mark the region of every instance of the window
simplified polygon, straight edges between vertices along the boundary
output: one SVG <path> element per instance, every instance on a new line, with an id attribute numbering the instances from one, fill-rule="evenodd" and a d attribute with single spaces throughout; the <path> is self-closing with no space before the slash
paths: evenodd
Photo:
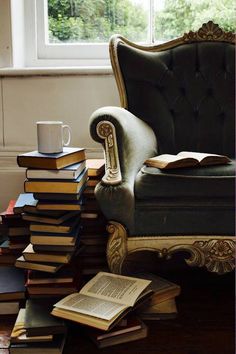
<path id="1" fill-rule="evenodd" d="M 52 60 L 53 65 L 62 63 L 79 65 L 109 65 L 108 40 L 112 34 L 119 33 L 132 41 L 148 44 L 156 42 L 160 43 L 177 37 L 190 30 L 196 30 L 205 22 L 212 20 L 217 23 L 226 30 L 235 30 L 235 4 L 233 0 L 118 0 L 36 0 L 27 0 L 30 17 L 26 15 L 26 20 L 32 22 L 32 14 L 35 14 L 35 30 L 26 33 L 30 40 L 31 48 L 35 53 L 35 58 L 42 62 Z"/>

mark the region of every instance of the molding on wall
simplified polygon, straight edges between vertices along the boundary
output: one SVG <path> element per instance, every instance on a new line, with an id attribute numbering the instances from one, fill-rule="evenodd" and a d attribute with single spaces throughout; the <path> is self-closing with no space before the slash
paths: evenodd
<path id="1" fill-rule="evenodd" d="M 34 67 L 8 68 L 4 68 L 0 69 L 0 77 L 12 77 L 25 76 L 29 77 L 36 76 L 68 76 L 94 75 L 98 76 L 102 75 L 106 76 L 108 75 L 113 76 L 113 74 L 111 66 L 104 66 L 98 67 L 100 66 L 81 67 L 76 67 Z"/>

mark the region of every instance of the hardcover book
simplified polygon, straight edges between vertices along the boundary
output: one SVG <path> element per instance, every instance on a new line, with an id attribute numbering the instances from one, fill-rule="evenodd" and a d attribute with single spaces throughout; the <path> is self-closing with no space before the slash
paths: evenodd
<path id="1" fill-rule="evenodd" d="M 48 211 L 79 211 L 83 210 L 84 206 L 84 203 L 82 197 L 80 200 L 72 201 L 61 201 L 57 200 L 53 201 L 49 200 L 41 201 L 38 202 L 37 207 L 39 212 Z"/>
<path id="2" fill-rule="evenodd" d="M 226 156 L 214 154 L 185 151 L 181 151 L 176 155 L 164 154 L 147 159 L 145 162 L 146 166 L 155 167 L 161 169 L 184 168 L 184 167 L 201 166 L 224 164 L 231 162 L 231 160 Z"/>
<path id="3" fill-rule="evenodd" d="M 53 216 L 47 215 L 42 215 L 38 214 L 38 215 L 33 214 L 25 213 L 22 214 L 22 218 L 25 220 L 33 222 L 46 224 L 59 225 L 66 221 L 66 220 L 71 219 L 71 218 L 77 216 L 75 215 L 79 215 L 78 211 L 72 211 L 70 212 L 65 212 L 60 214 L 62 215 Z"/>
<path id="4" fill-rule="evenodd" d="M 21 256 L 16 260 L 15 265 L 16 267 L 26 269 L 42 271 L 47 272 L 54 273 L 64 265 L 61 263 L 48 263 L 44 262 L 38 263 L 39 262 L 26 261 L 23 256 Z"/>
<path id="5" fill-rule="evenodd" d="M 46 335 L 42 336 L 26 336 L 25 319 L 26 308 L 21 308 L 16 319 L 13 329 L 11 333 L 10 342 L 13 343 L 22 343 L 41 342 L 45 342 L 52 341 L 53 339 L 53 335 L 51 334 Z"/>
<path id="6" fill-rule="evenodd" d="M 29 261 L 36 262 L 61 263 L 65 264 L 69 263 L 72 257 L 73 253 L 71 252 L 66 253 L 52 252 L 34 252 L 32 244 L 30 244 L 23 250 L 22 254 L 25 260 L 31 262 Z"/>
<path id="7" fill-rule="evenodd" d="M 24 273 L 25 272 L 20 269 L 18 269 L 13 266 L 1 266 L 0 271 L 0 301 L 5 301 L 22 299 L 25 298 L 25 287 L 24 285 L 25 281 L 24 277 Z"/>
<path id="8" fill-rule="evenodd" d="M 159 320 L 172 319 L 177 317 L 177 309 L 176 305 L 175 298 L 172 298 L 157 304 L 153 305 L 145 304 L 144 306 L 139 308 L 138 315 L 144 320 Z"/>
<path id="9" fill-rule="evenodd" d="M 23 213 L 25 205 L 26 206 L 27 206 L 34 209 L 36 206 L 38 201 L 34 198 L 32 193 L 21 193 L 18 197 L 15 204 L 13 208 L 13 212 L 16 214 L 20 214 Z"/>
<path id="10" fill-rule="evenodd" d="M 75 293 L 68 296 L 55 304 L 51 314 L 59 317 L 104 330 L 108 330 L 114 326 L 129 312 L 151 296 L 152 292 L 149 288 L 151 281 L 144 279 L 130 277 L 112 274 L 110 273 L 100 272 L 83 287 L 79 293 Z"/>
<path id="11" fill-rule="evenodd" d="M 88 169 L 88 175 L 89 177 L 93 177 L 100 176 L 103 172 L 104 174 L 105 168 L 105 163 L 104 159 L 87 159 L 86 162 L 86 166 Z"/>
<path id="12" fill-rule="evenodd" d="M 66 336 L 65 334 L 63 335 L 57 335 L 52 341 L 48 342 L 36 342 L 26 343 L 28 342 L 22 343 L 13 343 L 10 345 L 9 352 L 11 354 L 42 354 L 40 353 L 47 354 L 62 354 L 65 342 Z"/>
<path id="13" fill-rule="evenodd" d="M 80 217 L 78 213 L 78 215 L 66 221 L 59 225 L 46 224 L 40 223 L 31 223 L 30 227 L 30 231 L 36 232 L 49 233 L 60 233 L 65 234 L 69 233 L 78 225 L 80 221 Z"/>
<path id="14" fill-rule="evenodd" d="M 20 167 L 36 168 L 43 169 L 60 169 L 65 167 L 85 160 L 85 149 L 81 148 L 64 147 L 63 152 L 59 153 L 51 154 L 43 154 L 36 151 L 28 152 L 17 156 L 17 162 Z"/>
<path id="15" fill-rule="evenodd" d="M 52 303 L 49 301 L 46 302 L 42 300 L 38 300 L 34 299 L 34 300 L 29 299 L 26 301 L 25 314 L 25 327 L 27 336 L 58 334 L 66 333 L 66 327 L 64 321 L 51 315 Z"/>
<path id="16" fill-rule="evenodd" d="M 120 323 L 107 332 L 92 328 L 86 328 L 85 331 L 86 335 L 95 343 L 98 348 L 103 348 L 123 343 L 129 342 L 147 337 L 148 330 L 146 325 L 136 316 L 132 316 L 120 321 Z"/>
<path id="17" fill-rule="evenodd" d="M 26 180 L 24 184 L 24 189 L 26 193 L 30 192 L 35 193 L 60 193 L 77 194 L 81 191 L 80 190 L 85 184 L 87 180 L 87 170 L 85 170 L 74 180 L 59 180 L 55 181 L 51 180 Z"/>
<path id="18" fill-rule="evenodd" d="M 152 298 L 146 303 L 150 306 L 152 306 L 175 297 L 179 295 L 181 291 L 181 287 L 178 285 L 170 281 L 151 273 L 135 273 L 134 276 L 142 278 L 149 279 L 151 282 L 151 287 L 153 291 L 154 292 Z"/>
<path id="19" fill-rule="evenodd" d="M 55 170 L 37 169 L 27 169 L 26 172 L 26 178 L 29 179 L 51 179 L 56 180 L 61 179 L 68 180 L 66 179 L 72 180 L 77 179 L 77 178 L 82 172 L 85 168 L 86 167 L 86 163 L 87 162 L 83 161 L 66 167 L 59 170 Z"/>

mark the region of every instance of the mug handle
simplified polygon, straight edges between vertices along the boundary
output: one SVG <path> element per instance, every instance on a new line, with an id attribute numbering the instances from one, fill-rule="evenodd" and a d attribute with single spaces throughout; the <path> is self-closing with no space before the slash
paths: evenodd
<path id="1" fill-rule="evenodd" d="M 71 128 L 67 125 L 62 125 L 63 133 L 63 146 L 68 146 L 70 142 L 71 138 Z M 68 134 L 68 138 L 66 142 L 65 143 L 64 137 L 64 133 L 67 128 Z"/>

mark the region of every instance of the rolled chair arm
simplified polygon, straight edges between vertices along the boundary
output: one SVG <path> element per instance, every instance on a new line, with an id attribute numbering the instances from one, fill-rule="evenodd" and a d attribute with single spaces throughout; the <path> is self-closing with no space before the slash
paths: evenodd
<path id="1" fill-rule="evenodd" d="M 120 222 L 127 226 L 132 234 L 133 226 L 134 194 L 134 183 L 137 173 L 146 159 L 157 154 L 157 144 L 155 135 L 151 127 L 128 111 L 119 107 L 104 107 L 94 112 L 90 119 L 90 133 L 93 139 L 102 144 L 105 150 L 106 168 L 106 172 L 101 183 L 98 184 L 95 191 L 96 197 L 105 216 L 110 220 L 112 219 Z"/>

